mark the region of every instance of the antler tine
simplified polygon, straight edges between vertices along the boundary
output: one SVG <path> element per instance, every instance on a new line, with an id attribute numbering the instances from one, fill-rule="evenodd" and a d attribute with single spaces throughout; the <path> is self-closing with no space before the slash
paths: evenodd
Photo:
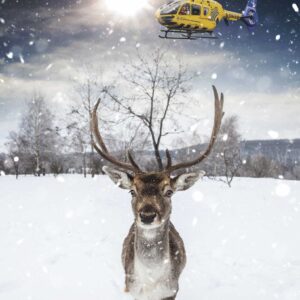
<path id="1" fill-rule="evenodd" d="M 172 165 L 172 159 L 170 153 L 168 149 L 166 149 L 166 153 L 167 161 L 166 170 L 170 169 Z"/>
<path id="2" fill-rule="evenodd" d="M 142 173 L 141 169 L 139 167 L 133 158 L 133 157 L 130 150 L 127 151 L 127 156 L 132 166 L 135 167 L 138 172 L 138 173 Z"/>
<path id="3" fill-rule="evenodd" d="M 184 168 L 187 168 L 199 163 L 203 160 L 208 157 L 211 152 L 215 142 L 217 138 L 217 136 L 221 126 L 223 116 L 224 116 L 223 108 L 224 104 L 224 96 L 222 92 L 221 95 L 221 99 L 219 96 L 217 90 L 215 86 L 212 86 L 214 94 L 215 102 L 215 109 L 214 124 L 211 135 L 209 143 L 205 151 L 199 156 L 195 159 L 190 161 L 177 164 L 166 169 L 170 173 L 176 170 Z"/>
<path id="4" fill-rule="evenodd" d="M 131 171 L 135 173 L 140 173 L 141 171 L 137 164 L 135 163 L 133 159 L 129 159 L 132 164 L 125 163 L 118 160 L 109 153 L 107 148 L 104 142 L 99 130 L 98 123 L 97 110 L 100 104 L 101 100 L 100 97 L 94 107 L 92 114 L 91 125 L 92 133 L 96 140 L 92 142 L 95 149 L 103 158 L 115 165 L 125 170 Z"/>

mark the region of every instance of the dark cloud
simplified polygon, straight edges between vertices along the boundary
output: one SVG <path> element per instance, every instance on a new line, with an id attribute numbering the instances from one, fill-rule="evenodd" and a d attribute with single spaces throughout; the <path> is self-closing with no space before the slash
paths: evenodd
<path id="1" fill-rule="evenodd" d="M 166 1 L 151 1 L 152 9 L 141 12 L 137 19 L 127 19 L 121 18 L 103 9 L 103 0 L 77 1 L 0 1 L 0 21 L 0 85 L 1 89 L 0 104 L 0 139 L 7 135 L 8 123 L 15 127 L 17 112 L 21 112 L 22 102 L 33 90 L 41 89 L 50 100 L 62 94 L 67 98 L 72 94 L 71 78 L 80 73 L 84 65 L 104 65 L 106 79 L 116 76 L 118 69 L 130 59 L 134 59 L 137 44 L 141 44 L 140 51 L 146 53 L 158 45 L 169 49 L 169 54 L 180 59 L 192 71 L 199 72 L 198 82 L 193 82 L 195 92 L 205 88 L 208 95 L 210 91 L 207 87 L 215 83 L 238 103 L 244 102 L 251 107 L 249 115 L 244 114 L 248 109 L 238 106 L 238 110 L 247 122 L 255 124 L 255 107 L 272 104 L 272 96 L 275 102 L 275 107 L 287 110 L 286 115 L 293 116 L 296 111 L 300 112 L 292 93 L 300 86 L 300 43 L 299 34 L 300 17 L 292 8 L 293 1 L 259 1 L 260 24 L 251 34 L 241 22 L 232 24 L 228 27 L 222 23 L 216 31 L 221 39 L 214 41 L 201 40 L 197 41 L 168 41 L 158 39 L 159 27 L 154 18 L 154 10 Z M 242 11 L 246 3 L 246 1 L 220 1 L 226 8 L 236 11 Z M 285 135 L 289 137 L 294 134 L 292 126 L 286 126 Z M 286 94 L 293 104 L 284 106 L 285 101 L 280 99 Z M 271 121 L 274 128 L 276 122 L 283 122 L 277 114 L 278 120 Z M 261 132 L 257 130 L 257 136 L 262 137 L 267 131 Z M 230 109 L 235 110 L 234 102 L 230 102 Z M 255 125 L 250 137 L 255 137 Z M 212 74 L 216 74 L 217 78 L 212 80 Z"/>

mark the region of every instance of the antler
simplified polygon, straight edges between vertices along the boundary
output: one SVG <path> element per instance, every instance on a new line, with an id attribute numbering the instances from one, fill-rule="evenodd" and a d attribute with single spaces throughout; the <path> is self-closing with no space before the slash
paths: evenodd
<path id="1" fill-rule="evenodd" d="M 167 165 L 165 170 L 170 173 L 176 170 L 184 168 L 187 168 L 199 163 L 207 157 L 208 157 L 212 149 L 217 138 L 218 133 L 221 126 L 222 119 L 224 115 L 223 109 L 224 101 L 224 96 L 222 92 L 221 95 L 221 100 L 219 97 L 217 90 L 215 86 L 213 86 L 213 90 L 215 99 L 215 109 L 214 124 L 211 136 L 210 141 L 205 151 L 199 156 L 195 159 L 190 161 L 177 164 L 173 166 L 172 167 L 172 162 L 170 154 L 168 150 L 166 151 L 167 161 Z"/>
<path id="2" fill-rule="evenodd" d="M 92 132 L 97 142 L 93 141 L 93 145 L 95 149 L 102 157 L 116 166 L 121 168 L 125 170 L 131 171 L 135 173 L 142 173 L 142 171 L 134 160 L 130 152 L 127 153 L 130 164 L 123 162 L 122 162 L 118 160 L 109 153 L 107 148 L 104 142 L 99 130 L 97 112 L 101 99 L 99 98 L 95 106 L 94 107 L 92 114 L 91 125 Z"/>

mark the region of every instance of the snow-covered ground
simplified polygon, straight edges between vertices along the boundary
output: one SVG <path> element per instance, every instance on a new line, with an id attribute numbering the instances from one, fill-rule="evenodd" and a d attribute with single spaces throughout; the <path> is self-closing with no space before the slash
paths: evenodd
<path id="1" fill-rule="evenodd" d="M 94 179 L 84 179 L 79 176 L 67 176 L 38 178 L 22 177 L 17 181 L 12 177 L 1 177 L 0 178 L 0 300 L 113 300 L 132 299 L 129 295 L 123 293 L 124 276 L 120 258 L 122 242 L 130 226 L 132 219 L 129 194 L 113 185 L 107 177 L 101 176 Z M 231 189 L 222 183 L 208 180 L 201 181 L 188 191 L 176 194 L 173 200 L 173 221 L 185 241 L 188 260 L 187 266 L 181 278 L 178 300 L 300 300 L 300 183 L 267 179 L 236 179 Z"/>

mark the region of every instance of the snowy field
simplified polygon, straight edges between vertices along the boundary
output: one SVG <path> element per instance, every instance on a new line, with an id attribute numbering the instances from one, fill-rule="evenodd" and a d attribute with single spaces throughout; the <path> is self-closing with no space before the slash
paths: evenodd
<path id="1" fill-rule="evenodd" d="M 12 177 L 0 177 L 0 299 L 7 300 L 118 300 L 132 299 L 129 295 L 123 293 L 124 276 L 120 256 L 122 243 L 132 221 L 129 194 L 113 185 L 107 177 L 101 176 L 94 179 L 84 179 L 79 176 L 61 176 L 57 178 L 49 177 L 44 178 L 22 177 L 17 181 Z M 267 179 L 236 179 L 231 190 L 223 183 L 207 180 L 200 182 L 188 191 L 176 194 L 173 200 L 173 221 L 185 242 L 187 252 L 188 262 L 181 279 L 178 300 L 300 300 L 300 182 L 292 182 Z"/>

